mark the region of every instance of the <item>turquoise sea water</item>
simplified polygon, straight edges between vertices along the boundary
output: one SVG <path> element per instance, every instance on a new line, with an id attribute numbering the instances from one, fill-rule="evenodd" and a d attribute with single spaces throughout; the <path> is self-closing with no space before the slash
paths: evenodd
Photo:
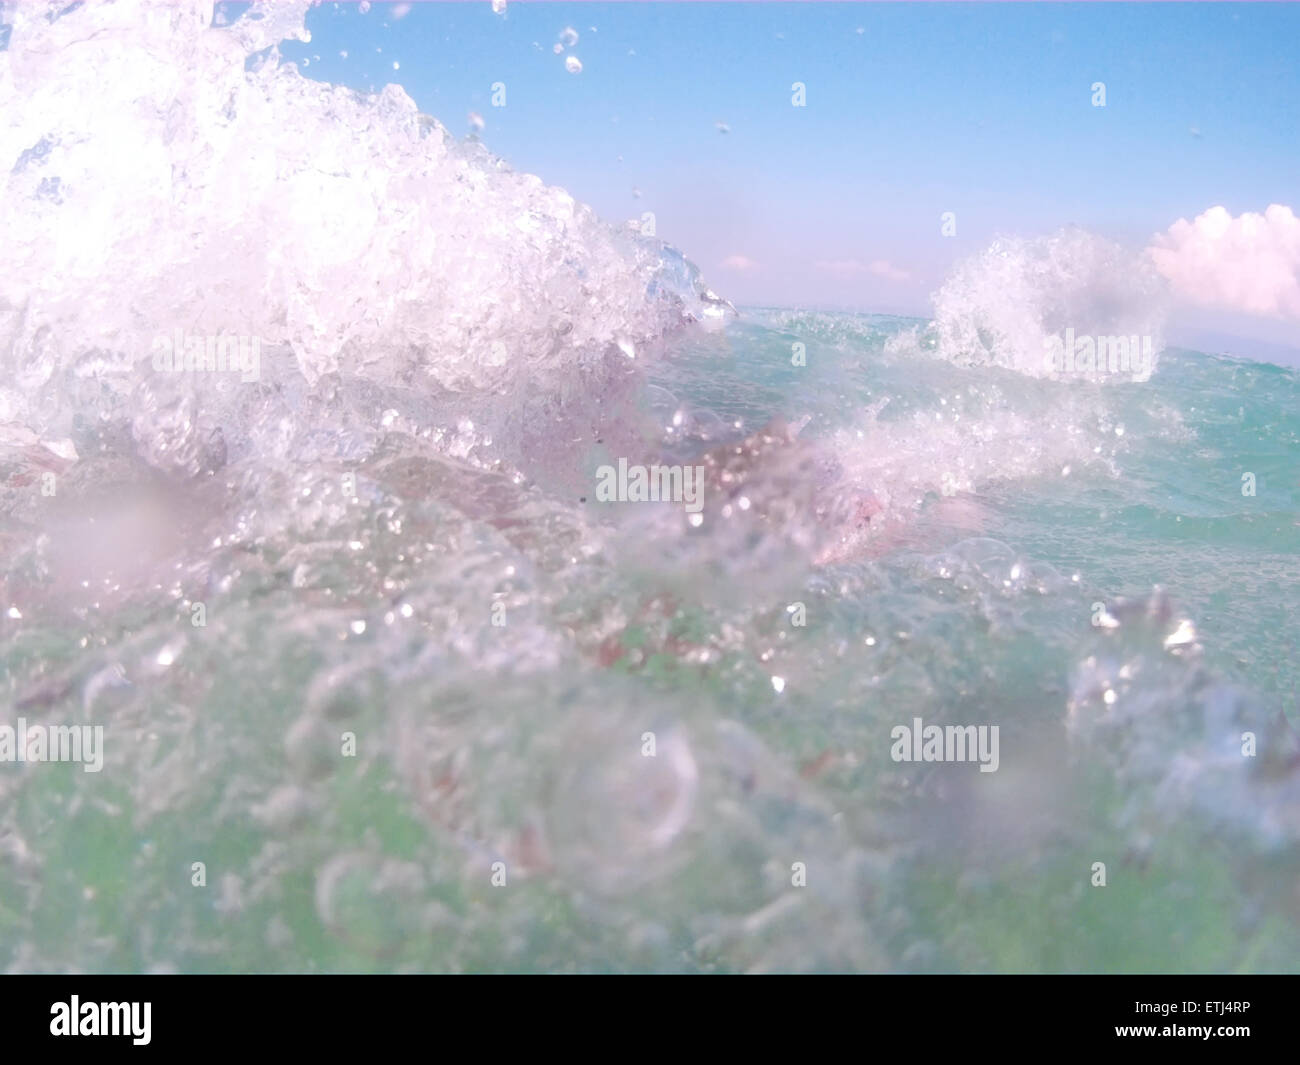
<path id="1" fill-rule="evenodd" d="M 830 440 L 862 410 L 889 397 L 862 436 L 893 448 L 867 457 L 891 488 L 899 525 L 856 557 L 816 567 L 784 539 L 705 532 L 686 553 L 667 532 L 447 459 L 399 430 L 374 430 L 355 465 L 328 458 L 270 470 L 251 457 L 194 486 L 158 488 L 119 458 L 83 459 L 84 481 L 70 470 L 57 519 L 7 523 L 6 601 L 22 605 L 2 644 L 6 697 L 31 720 L 106 724 L 106 768 L 96 775 L 68 765 L 5 765 L 1 927 L 7 968 L 23 970 L 858 970 L 1061 971 L 1291 969 L 1296 958 L 1294 881 L 1300 849 L 1294 718 L 1300 384 L 1295 372 L 1175 350 L 1148 382 L 1096 387 L 934 361 L 889 343 L 918 325 L 879 317 L 747 310 L 725 330 L 682 341 L 632 404 L 732 440 L 774 415 L 815 417 L 801 432 Z M 79 584 L 78 555 L 97 530 L 133 520 L 143 501 L 191 529 L 165 561 L 132 559 L 135 587 Z M 1000 726 L 1000 768 L 892 762 L 890 729 L 913 721 Z M 953 451 L 926 423 L 958 409 L 973 421 Z M 942 473 L 969 468 L 977 482 L 948 491 Z M 807 368 L 790 366 L 791 337 L 805 337 Z M 1242 732 L 1258 733 L 1259 755 L 1240 757 Z M 1094 861 L 1106 863 L 1106 887 L 1092 887 Z M 1241 472 L 1255 473 L 1256 495 L 1242 496 Z M 791 886 L 794 862 L 804 862 L 807 887 Z M 658 739 L 654 760 L 641 756 L 646 731 Z M 356 495 L 341 490 L 343 471 L 356 470 Z M 1093 625 L 1096 602 L 1117 627 Z"/>
<path id="2" fill-rule="evenodd" d="M 0 725 L 102 727 L 104 765 L 0 762 L 0 967 L 14 971 L 1273 971 L 1296 969 L 1300 812 L 1295 603 L 1300 586 L 1300 374 L 1270 365 L 1166 348 L 1152 372 L 1075 379 L 1045 372 L 1044 339 L 1059 333 L 1160 336 L 1162 296 L 1114 246 L 1080 231 L 997 243 L 936 292 L 933 320 L 728 306 L 678 251 L 619 227 L 445 133 L 397 90 L 362 98 L 256 61 L 302 14 L 216 31 L 180 13 L 145 23 L 111 5 L 16 20 L 0 65 L 5 149 L 34 149 L 6 178 L 12 217 L 0 268 Z M 618 463 L 702 465 L 706 479 L 699 523 L 675 503 L 600 502 L 599 467 Z M 257 376 L 157 369 L 153 341 L 182 332 L 261 339 Z M 894 759 L 895 733 L 916 723 L 998 729 L 998 765 Z M 83 61 L 53 72 L 41 58 L 73 43 Z"/>

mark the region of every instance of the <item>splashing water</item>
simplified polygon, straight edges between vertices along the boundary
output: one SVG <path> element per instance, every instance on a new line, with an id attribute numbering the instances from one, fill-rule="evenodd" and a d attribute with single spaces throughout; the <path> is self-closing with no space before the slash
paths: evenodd
<path id="1" fill-rule="evenodd" d="M 1047 341 L 1068 329 L 1085 336 L 1151 338 L 1152 361 L 1125 376 L 1137 380 L 1149 379 L 1161 349 L 1166 297 L 1162 281 L 1145 253 L 1135 253 L 1076 228 L 1037 240 L 1000 239 L 982 254 L 961 265 L 934 298 L 936 316 L 930 341 L 940 355 L 962 366 L 1005 366 L 1033 377 L 1052 374 Z"/>
<path id="2" fill-rule="evenodd" d="M 1048 335 L 1160 334 L 1163 298 L 1141 262 L 1082 232 L 998 245 L 961 267 L 936 298 L 935 322 L 730 307 L 673 248 L 601 221 L 567 195 L 450 136 L 394 86 L 368 97 L 302 79 L 273 46 L 303 36 L 304 5 L 257 6 L 228 26 L 213 26 L 211 5 L 11 6 L 0 72 L 7 222 L 0 249 L 0 724 L 103 726 L 103 769 L 0 761 L 0 964 L 16 971 L 941 970 L 1284 969 L 1294 967 L 1300 794 L 1294 727 L 1300 381 L 1293 371 L 1169 349 L 1149 373 L 1065 380 L 1042 369 Z M 893 760 L 894 730 L 919 718 L 937 725 L 998 725 L 1000 767 Z M 678 504 L 599 501 L 598 470 L 620 462 L 702 469 L 700 522 Z M 1094 861 L 1108 865 L 1105 892 L 1088 883 Z M 1243 496 L 1243 470 L 1270 490 Z"/>

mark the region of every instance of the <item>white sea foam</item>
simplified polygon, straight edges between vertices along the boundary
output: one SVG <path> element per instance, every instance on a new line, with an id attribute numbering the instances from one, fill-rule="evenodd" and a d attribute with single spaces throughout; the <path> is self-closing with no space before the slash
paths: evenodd
<path id="1" fill-rule="evenodd" d="M 1097 337 L 1150 337 L 1156 354 L 1163 346 L 1165 287 L 1144 252 L 1132 251 L 1080 229 L 1068 229 L 1048 237 L 1032 239 L 1004 238 L 959 265 L 934 297 L 935 319 L 929 337 L 937 355 L 962 366 L 1001 366 L 1035 378 L 1054 374 L 1045 354 L 1053 337 L 1063 336 L 1069 328 L 1076 334 Z M 1146 381 L 1155 370 L 1156 357 L 1129 374 L 1117 376 Z"/>
<path id="2" fill-rule="evenodd" d="M 0 419 L 44 428 L 68 409 L 68 374 L 94 357 L 116 371 L 93 374 L 103 389 L 121 395 L 147 376 L 152 341 L 175 331 L 260 337 L 266 347 L 286 347 L 309 384 L 335 372 L 424 391 L 522 397 L 590 391 L 648 341 L 680 322 L 711 310 L 693 269 L 662 244 L 607 225 L 563 190 L 506 167 L 477 145 L 458 143 L 394 84 L 372 97 L 306 79 L 273 48 L 286 36 L 305 40 L 305 3 L 258 5 L 228 27 L 213 26 L 211 2 L 86 4 L 62 14 L 63 4 L 19 5 L 12 11 L 10 45 L 0 55 L 0 157 L 5 167 L 6 224 L 0 255 Z M 159 407 L 206 383 L 149 381 L 149 393 L 133 406 Z"/>

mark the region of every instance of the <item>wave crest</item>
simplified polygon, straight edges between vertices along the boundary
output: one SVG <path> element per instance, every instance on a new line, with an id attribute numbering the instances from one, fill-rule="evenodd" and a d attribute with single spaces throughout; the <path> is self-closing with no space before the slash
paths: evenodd
<path id="1" fill-rule="evenodd" d="M 926 337 L 927 346 L 945 360 L 964 366 L 998 366 L 1037 378 L 1057 375 L 1049 358 L 1052 338 L 1063 338 L 1070 329 L 1078 336 L 1150 338 L 1152 354 L 1149 364 L 1119 375 L 1117 379 L 1144 380 L 1150 378 L 1163 345 L 1166 289 L 1145 253 L 1136 253 L 1081 229 L 1068 229 L 1046 237 L 1031 239 L 1005 238 L 995 241 L 988 249 L 958 265 L 934 298 L 935 319 Z"/>

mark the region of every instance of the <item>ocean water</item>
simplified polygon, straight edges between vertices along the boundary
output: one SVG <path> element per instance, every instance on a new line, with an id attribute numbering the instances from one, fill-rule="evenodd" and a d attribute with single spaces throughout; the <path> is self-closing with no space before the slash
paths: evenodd
<path id="1" fill-rule="evenodd" d="M 0 148 L 7 218 L 0 240 L 0 725 L 102 727 L 102 766 L 0 760 L 0 967 L 13 972 L 618 971 L 1281 971 L 1300 959 L 1300 758 L 1296 605 L 1300 588 L 1300 377 L 1295 370 L 1166 347 L 1162 288 L 1134 256 L 1083 230 L 1001 241 L 953 271 L 927 320 L 729 305 L 679 251 L 616 224 L 444 130 L 395 87 L 370 97 L 309 81 L 276 60 L 275 42 L 302 32 L 302 4 L 214 27 L 211 4 L 5 7 L 0 69 Z M 702 466 L 702 507 L 599 499 L 599 470 L 619 463 Z M 1062 332 L 1152 338 L 1152 364 L 1094 375 L 1054 373 L 1043 353 Z M 895 732 L 914 723 L 998 728 L 997 764 L 894 760 Z M 179 338 L 243 337 L 236 370 L 175 372 L 158 357 Z"/>

